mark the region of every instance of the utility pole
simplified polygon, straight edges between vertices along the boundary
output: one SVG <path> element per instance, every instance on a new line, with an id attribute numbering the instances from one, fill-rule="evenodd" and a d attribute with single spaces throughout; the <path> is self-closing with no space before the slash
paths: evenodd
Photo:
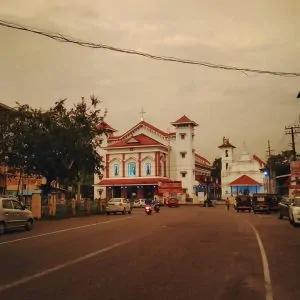
<path id="1" fill-rule="evenodd" d="M 268 186 L 267 188 L 269 193 L 273 193 L 275 189 L 275 186 L 274 177 L 275 179 L 273 167 L 272 153 L 273 149 L 272 151 L 270 144 L 270 140 L 268 140 L 268 148 L 266 152 L 267 152 L 268 164 L 268 171 L 269 171 L 267 175 L 268 181 L 268 183 L 267 181 Z"/>
<path id="2" fill-rule="evenodd" d="M 167 131 L 168 135 L 167 140 L 168 138 L 168 178 L 171 179 L 171 168 L 170 163 L 171 165 L 171 159 L 170 155 L 171 153 L 170 149 L 171 151 L 170 147 L 171 149 L 170 144 L 170 132 L 168 127 Z"/>
<path id="3" fill-rule="evenodd" d="M 268 148 L 267 152 L 268 154 L 268 158 L 270 158 L 272 154 L 273 149 L 272 151 L 270 144 L 270 140 L 268 140 Z"/>
<path id="4" fill-rule="evenodd" d="M 286 132 L 284 133 L 287 135 L 291 135 L 292 143 L 291 142 L 292 147 L 293 157 L 293 161 L 296 161 L 296 154 L 295 139 L 295 135 L 299 133 L 300 133 L 300 125 L 293 125 L 291 126 L 286 126 L 285 129 Z"/>

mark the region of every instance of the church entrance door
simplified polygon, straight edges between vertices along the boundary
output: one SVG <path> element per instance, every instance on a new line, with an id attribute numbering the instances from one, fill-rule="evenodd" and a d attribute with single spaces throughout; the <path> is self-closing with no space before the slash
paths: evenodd
<path id="1" fill-rule="evenodd" d="M 128 186 L 127 189 L 127 198 L 130 199 L 136 198 L 137 194 L 137 186 Z"/>

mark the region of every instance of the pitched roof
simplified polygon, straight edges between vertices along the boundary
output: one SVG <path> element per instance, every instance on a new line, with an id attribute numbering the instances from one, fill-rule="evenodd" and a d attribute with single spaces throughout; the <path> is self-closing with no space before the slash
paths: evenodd
<path id="1" fill-rule="evenodd" d="M 196 162 L 197 160 L 202 161 L 206 164 L 210 165 L 210 163 L 207 159 L 200 155 L 196 153 L 195 154 Z"/>
<path id="2" fill-rule="evenodd" d="M 99 182 L 96 184 L 94 185 L 101 186 L 111 186 L 116 185 L 114 186 L 131 185 L 158 185 L 160 181 L 161 182 L 170 182 L 170 180 L 165 178 L 157 177 L 155 178 L 120 178 L 104 179 Z"/>
<path id="3" fill-rule="evenodd" d="M 0 104 L 0 110 L 9 111 L 13 111 L 13 108 L 10 107 L 5 104 L 1 103 Z"/>
<path id="4" fill-rule="evenodd" d="M 98 125 L 97 128 L 98 129 L 104 130 L 110 132 L 116 132 L 118 131 L 110 126 L 110 125 L 103 121 L 103 122 Z"/>
<path id="5" fill-rule="evenodd" d="M 135 132 L 142 127 L 144 127 L 150 130 L 151 131 L 155 132 L 155 133 L 164 137 L 167 137 L 169 134 L 166 132 L 161 130 L 154 126 L 143 120 L 144 121 L 141 121 L 134 126 L 123 134 L 123 135 L 120 136 L 120 139 L 123 139 L 130 135 L 131 135 Z"/>
<path id="6" fill-rule="evenodd" d="M 198 126 L 198 124 L 190 119 L 185 115 L 183 115 L 183 116 L 174 122 L 170 123 L 173 125 L 187 124 L 191 124 L 195 126 Z"/>
<path id="7" fill-rule="evenodd" d="M 229 186 L 262 186 L 262 184 L 256 181 L 250 177 L 246 175 L 243 175 L 238 178 L 230 183 Z"/>
<path id="8" fill-rule="evenodd" d="M 116 142 L 109 145 L 110 146 L 105 147 L 105 149 L 116 148 L 131 148 L 137 146 L 159 146 L 168 147 L 150 137 L 142 133 L 135 136 L 132 136 L 128 138 L 125 140 L 120 140 Z"/>
<path id="9" fill-rule="evenodd" d="M 221 144 L 218 148 L 222 149 L 223 148 L 236 148 L 235 146 L 230 143 L 229 138 L 227 138 L 223 137 L 223 141 L 222 146 Z"/>

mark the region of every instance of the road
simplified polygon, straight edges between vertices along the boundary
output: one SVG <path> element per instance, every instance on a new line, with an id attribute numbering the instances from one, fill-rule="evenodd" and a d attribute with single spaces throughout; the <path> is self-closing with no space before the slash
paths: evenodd
<path id="1" fill-rule="evenodd" d="M 16 299 L 29 300 L 68 299 L 77 300 L 103 299 L 107 300 L 120 299 L 166 300 L 189 299 L 268 300 L 291 300 L 300 299 L 299 279 L 300 275 L 300 228 L 294 228 L 286 220 L 278 220 L 275 215 L 256 215 L 244 213 L 227 212 L 223 206 L 212 208 L 189 207 L 171 208 L 162 208 L 161 213 L 148 216 L 140 209 L 135 209 L 131 215 L 97 216 L 56 221 L 38 221 L 33 231 L 8 233 L 0 238 L 0 299 L 11 300 Z M 271 286 L 265 284 L 269 273 L 271 277 Z M 261 251 L 266 254 L 267 262 L 262 259 Z M 262 240 L 262 245 L 258 244 L 258 239 Z"/>

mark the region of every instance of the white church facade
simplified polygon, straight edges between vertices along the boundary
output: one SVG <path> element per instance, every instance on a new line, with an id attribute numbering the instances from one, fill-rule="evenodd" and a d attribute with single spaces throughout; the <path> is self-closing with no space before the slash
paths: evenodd
<path id="1" fill-rule="evenodd" d="M 151 197 L 161 194 L 164 187 L 168 186 L 173 191 L 184 194 L 192 198 L 195 192 L 195 177 L 201 175 L 206 176 L 210 176 L 212 167 L 208 160 L 196 153 L 194 144 L 195 134 L 195 127 L 199 125 L 187 117 L 183 116 L 171 124 L 174 128 L 174 132 L 166 132 L 150 124 L 142 119 L 141 121 L 124 133 L 120 135 L 114 135 L 117 131 L 104 122 L 100 126 L 108 132 L 108 137 L 103 137 L 101 150 L 99 148 L 99 153 L 104 159 L 105 168 L 102 179 L 95 175 L 94 182 L 94 197 L 99 198 L 124 197 L 129 198 L 133 197 L 142 198 Z"/>
<path id="2" fill-rule="evenodd" d="M 240 155 L 236 155 L 235 151 L 236 147 L 230 143 L 228 138 L 223 137 L 223 143 L 219 147 L 221 152 L 222 164 L 221 179 L 222 193 L 222 197 L 225 198 L 228 196 L 234 196 L 240 193 L 250 193 L 250 194 L 267 192 L 267 184 L 268 186 L 267 178 L 261 170 L 267 165 L 261 160 L 258 156 L 249 154 L 245 148 Z"/>

